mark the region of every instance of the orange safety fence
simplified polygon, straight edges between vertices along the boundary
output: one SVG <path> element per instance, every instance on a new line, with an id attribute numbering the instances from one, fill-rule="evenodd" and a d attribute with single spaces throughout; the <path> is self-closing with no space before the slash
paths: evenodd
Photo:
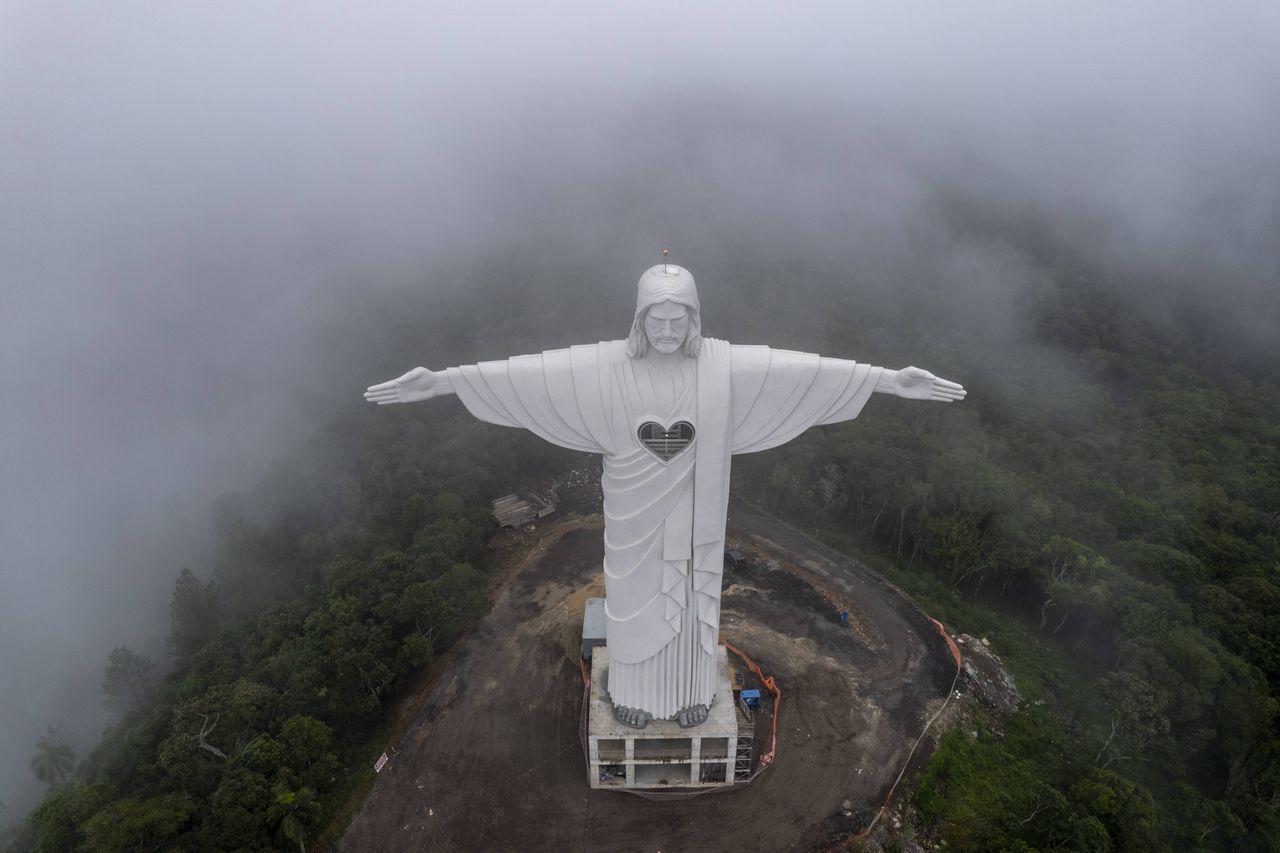
<path id="1" fill-rule="evenodd" d="M 939 621 L 931 617 L 927 617 L 935 625 L 947 644 L 951 652 L 958 669 L 962 666 L 962 656 L 957 646 L 951 638 L 944 625 Z"/>
<path id="2" fill-rule="evenodd" d="M 954 693 L 954 689 L 962 669 L 962 656 L 958 647 L 951 638 L 944 624 L 926 614 L 944 640 L 956 665 L 956 671 L 944 702 L 932 719 L 928 721 L 912 747 L 884 801 L 869 825 L 853 837 L 859 839 L 867 838 L 891 803 L 896 790 L 920 744 L 931 727 L 943 713 Z M 720 643 L 743 660 L 748 667 L 760 680 L 763 686 L 773 694 L 774 700 L 771 739 L 768 751 L 760 756 L 756 772 L 752 774 L 748 782 L 770 765 L 776 757 L 777 739 L 777 724 L 781 700 L 781 691 L 773 677 L 765 675 L 759 665 L 743 652 L 721 637 Z M 586 716 L 587 696 L 584 690 L 582 715 L 580 730 L 584 751 L 586 751 Z M 579 658 L 579 665 L 585 689 L 590 686 L 590 678 L 583 660 Z M 618 789 L 646 796 L 645 792 L 624 788 Z M 737 783 L 729 787 L 737 787 L 742 783 Z"/>

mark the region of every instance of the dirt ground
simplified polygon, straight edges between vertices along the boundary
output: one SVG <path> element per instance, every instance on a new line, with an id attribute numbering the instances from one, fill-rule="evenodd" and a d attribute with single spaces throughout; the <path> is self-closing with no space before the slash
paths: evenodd
<path id="1" fill-rule="evenodd" d="M 811 850 L 864 826 L 878 808 L 932 709 L 944 698 L 956 669 L 933 624 L 875 574 L 775 519 L 735 504 L 730 511 L 730 540 L 749 555 L 746 567 L 726 570 L 721 633 L 776 677 L 782 692 L 776 761 L 745 790 L 675 801 L 650 801 L 623 792 L 590 790 L 578 730 L 583 686 L 577 661 L 584 599 L 602 594 L 600 529 L 573 530 L 547 546 L 502 586 L 493 609 L 457 653 L 339 846 L 342 851 L 414 851 L 549 850 L 562 851 Z M 850 611 L 851 626 L 838 625 L 832 601 Z M 922 764 L 928 753 L 923 746 L 911 763 Z M 842 814 L 845 799 L 852 803 L 852 816 Z"/>

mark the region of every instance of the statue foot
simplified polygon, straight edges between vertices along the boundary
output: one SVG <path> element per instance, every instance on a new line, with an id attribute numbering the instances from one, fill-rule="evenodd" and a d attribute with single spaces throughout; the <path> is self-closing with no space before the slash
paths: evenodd
<path id="1" fill-rule="evenodd" d="M 688 728 L 698 725 L 706 721 L 709 715 L 709 708 L 705 705 L 699 704 L 682 709 L 677 713 L 676 720 L 681 727 Z"/>
<path id="2" fill-rule="evenodd" d="M 614 706 L 614 713 L 615 719 L 622 724 L 631 728 L 642 729 L 652 720 L 652 715 L 647 712 L 640 709 L 621 706 Z"/>

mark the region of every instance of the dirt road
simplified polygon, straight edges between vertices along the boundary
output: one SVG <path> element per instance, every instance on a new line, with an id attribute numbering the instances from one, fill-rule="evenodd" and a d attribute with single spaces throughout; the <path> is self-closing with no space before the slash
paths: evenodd
<path id="1" fill-rule="evenodd" d="M 489 614 L 458 653 L 339 846 L 342 851 L 615 850 L 808 850 L 861 825 L 879 805 L 934 703 L 945 695 L 955 666 L 931 623 L 876 575 L 781 522 L 735 504 L 730 513 L 730 534 L 752 557 L 742 569 L 726 571 L 721 632 L 775 675 L 783 692 L 776 763 L 744 791 L 655 803 L 620 792 L 590 790 L 578 735 L 581 683 L 577 661 L 582 605 L 587 597 L 600 594 L 601 531 L 575 530 L 547 547 L 541 558 L 506 582 Z M 836 622 L 828 597 L 847 605 L 856 624 L 844 629 Z M 853 802 L 853 817 L 840 814 L 845 798 Z"/>

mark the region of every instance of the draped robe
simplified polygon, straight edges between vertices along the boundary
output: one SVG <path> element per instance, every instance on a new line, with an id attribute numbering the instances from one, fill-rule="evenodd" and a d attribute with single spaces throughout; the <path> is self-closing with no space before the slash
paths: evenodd
<path id="1" fill-rule="evenodd" d="M 560 447 L 603 454 L 604 536 L 609 696 L 617 706 L 639 708 L 663 720 L 692 705 L 710 705 L 715 695 L 715 647 L 717 643 L 731 454 L 765 450 L 787 442 L 811 426 L 856 418 L 874 389 L 883 369 L 851 361 L 758 346 L 738 346 L 706 337 L 688 381 L 664 394 L 626 352 L 626 341 L 602 342 L 447 369 L 452 388 L 473 415 L 488 423 L 525 428 Z M 666 461 L 644 446 L 637 431 L 648 421 L 666 428 L 685 420 L 695 427 L 692 443 Z"/>

